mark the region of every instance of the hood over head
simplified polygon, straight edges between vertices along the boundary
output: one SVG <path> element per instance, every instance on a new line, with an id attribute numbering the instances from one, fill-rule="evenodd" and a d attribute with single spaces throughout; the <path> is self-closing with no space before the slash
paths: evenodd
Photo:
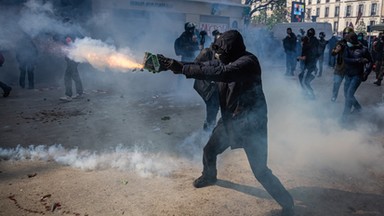
<path id="1" fill-rule="evenodd" d="M 243 39 L 242 35 L 236 30 L 230 30 L 223 33 L 222 34 L 214 43 L 212 47 L 216 53 L 225 57 L 225 61 L 222 62 L 224 63 L 228 63 L 233 61 L 237 59 L 245 53 L 246 49 Z"/>

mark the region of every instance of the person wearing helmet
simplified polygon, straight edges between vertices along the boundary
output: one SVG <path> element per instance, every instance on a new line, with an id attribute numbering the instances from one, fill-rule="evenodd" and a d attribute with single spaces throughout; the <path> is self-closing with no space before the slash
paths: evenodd
<path id="1" fill-rule="evenodd" d="M 324 52 L 326 47 L 329 41 L 325 40 L 325 36 L 326 36 L 324 32 L 320 32 L 319 35 L 319 53 L 318 64 L 318 68 L 319 68 L 317 76 L 320 77 L 322 76 L 323 68 L 324 56 Z"/>
<path id="2" fill-rule="evenodd" d="M 334 70 L 333 85 L 331 101 L 336 102 L 341 84 L 344 78 L 344 70 L 345 72 L 343 54 L 344 50 L 347 45 L 345 38 L 349 33 L 353 33 L 355 31 L 351 28 L 349 27 L 345 27 L 343 31 L 342 39 L 337 42 L 335 47 L 332 50 L 331 55 L 336 57 L 336 62 Z"/>
<path id="3" fill-rule="evenodd" d="M 255 177 L 282 208 L 282 216 L 294 216 L 294 202 L 292 197 L 280 181 L 267 166 L 268 146 L 268 124 L 267 105 L 264 93 L 263 94 L 261 67 L 258 59 L 255 55 L 247 51 L 242 35 L 236 30 L 230 30 L 223 33 L 215 42 L 211 47 L 215 52 L 215 60 L 205 62 L 183 63 L 157 54 L 162 70 L 170 70 L 177 74 L 185 75 L 187 78 L 200 79 L 218 82 L 219 97 L 221 112 L 221 118 L 216 125 L 203 151 L 203 168 L 202 175 L 193 182 L 194 187 L 199 188 L 214 185 L 217 181 L 217 157 L 228 148 L 234 149 L 239 148 L 243 148 L 248 159 L 251 168 Z"/>
<path id="4" fill-rule="evenodd" d="M 367 47 L 363 46 L 358 40 L 358 36 L 354 33 L 349 33 L 345 38 L 347 43 L 347 47 L 343 53 L 343 57 L 345 64 L 345 79 L 344 86 L 345 104 L 343 113 L 342 118 L 342 123 L 347 123 L 352 112 L 360 112 L 362 108 L 357 100 L 354 95 L 362 81 L 366 81 L 367 78 L 372 68 L 372 58 Z"/>
<path id="5" fill-rule="evenodd" d="M 197 36 L 195 34 L 195 24 L 191 22 L 187 22 L 184 26 L 184 32 L 176 39 L 175 44 L 175 52 L 177 56 L 181 56 L 181 61 L 186 62 L 193 62 L 196 56 L 196 53 L 199 49 L 199 44 L 197 40 Z"/>

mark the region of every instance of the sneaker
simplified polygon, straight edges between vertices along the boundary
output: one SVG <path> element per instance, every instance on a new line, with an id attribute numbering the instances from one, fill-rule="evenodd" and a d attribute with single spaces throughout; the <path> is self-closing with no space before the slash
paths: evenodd
<path id="1" fill-rule="evenodd" d="M 61 99 L 59 100 L 68 102 L 72 101 L 72 97 L 68 96 L 64 96 L 59 98 Z"/>
<path id="2" fill-rule="evenodd" d="M 12 89 L 13 88 L 9 87 L 5 89 L 3 95 L 3 97 L 8 97 L 10 93 L 10 92 Z"/>
<path id="3" fill-rule="evenodd" d="M 71 98 L 74 99 L 79 99 L 83 98 L 83 95 L 81 94 L 76 94 L 76 95 Z"/>
<path id="4" fill-rule="evenodd" d="M 216 183 L 217 179 L 216 177 L 208 177 L 203 175 L 201 176 L 195 180 L 194 180 L 193 184 L 195 188 L 200 188 L 208 186 L 213 185 Z"/>

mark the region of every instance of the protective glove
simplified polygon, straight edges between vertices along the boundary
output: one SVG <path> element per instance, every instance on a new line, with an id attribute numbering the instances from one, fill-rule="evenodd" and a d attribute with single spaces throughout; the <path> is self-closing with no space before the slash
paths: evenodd
<path id="1" fill-rule="evenodd" d="M 157 54 L 158 59 L 160 64 L 160 67 L 168 69 L 172 71 L 176 74 L 181 74 L 182 72 L 183 64 L 180 62 L 173 59 L 167 58 L 161 54 Z"/>

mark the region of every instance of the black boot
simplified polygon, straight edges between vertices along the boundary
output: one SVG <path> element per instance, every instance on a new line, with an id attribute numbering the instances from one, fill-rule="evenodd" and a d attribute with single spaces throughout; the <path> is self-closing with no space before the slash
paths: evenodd
<path id="1" fill-rule="evenodd" d="M 203 172 L 203 175 L 198 178 L 194 180 L 193 184 L 195 188 L 200 188 L 208 186 L 213 185 L 217 182 L 217 177 L 215 176 L 211 176 L 205 175 Z"/>
<path id="2" fill-rule="evenodd" d="M 381 81 L 383 80 L 380 79 L 376 79 L 378 80 L 373 83 L 377 85 L 377 86 L 381 86 Z"/>
<path id="3" fill-rule="evenodd" d="M 199 188 L 200 188 L 212 185 L 216 183 L 217 179 L 217 171 L 215 167 L 215 166 L 210 167 L 206 166 L 205 165 L 202 174 L 199 178 L 195 179 L 193 183 L 194 187 Z"/>

